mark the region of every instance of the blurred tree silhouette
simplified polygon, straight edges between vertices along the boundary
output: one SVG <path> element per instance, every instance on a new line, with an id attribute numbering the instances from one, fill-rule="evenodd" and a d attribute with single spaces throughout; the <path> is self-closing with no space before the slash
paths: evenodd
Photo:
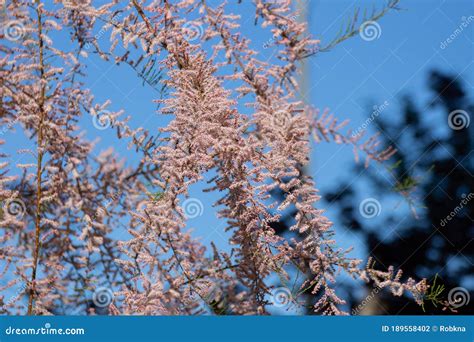
<path id="1" fill-rule="evenodd" d="M 369 168 L 359 181 L 372 187 L 381 203 L 397 194 L 402 195 L 409 204 L 413 216 L 402 210 L 394 210 L 389 206 L 382 206 L 381 222 L 377 219 L 377 230 L 370 221 L 359 214 L 359 199 L 364 196 L 357 189 L 357 183 L 346 184 L 325 195 L 326 199 L 339 209 L 342 224 L 360 236 L 366 243 L 369 253 L 379 265 L 391 265 L 402 268 L 406 276 L 429 279 L 431 284 L 444 286 L 444 290 L 427 301 L 423 309 L 405 300 L 381 292 L 374 294 L 370 304 L 356 313 L 365 314 L 438 314 L 442 311 L 437 300 L 460 299 L 454 291 L 449 295 L 450 289 L 463 286 L 464 296 L 473 288 L 473 272 L 474 198 L 474 171 L 472 153 L 473 142 L 472 129 L 469 125 L 469 113 L 473 113 L 473 105 L 458 78 L 434 70 L 429 77 L 429 88 L 433 96 L 430 102 L 421 108 L 409 95 L 402 98 L 401 113 L 396 122 L 376 118 L 377 129 L 385 143 L 395 146 L 398 150 L 386 172 Z M 456 308 L 458 314 L 473 313 L 472 301 Z M 351 304 L 353 308 L 359 304 L 360 298 L 353 298 Z M 441 119 L 436 115 L 442 111 Z M 392 232 L 387 238 L 387 230 Z"/>
<path id="2" fill-rule="evenodd" d="M 421 106 L 410 95 L 401 98 L 400 115 L 393 116 L 389 122 L 376 114 L 374 121 L 374 130 L 381 132 L 381 142 L 399 149 L 387 164 L 385 171 L 380 165 L 364 170 L 356 182 L 347 181 L 323 196 L 338 212 L 339 224 L 355 233 L 365 242 L 368 253 L 383 270 L 388 265 L 403 269 L 404 275 L 418 279 L 427 278 L 432 286 L 430 298 L 426 298 L 424 307 L 420 308 L 416 303 L 369 286 L 366 299 L 356 295 L 353 286 L 348 283 L 343 291 L 347 291 L 352 314 L 468 314 L 473 312 L 473 303 L 466 300 L 473 288 L 473 279 L 474 191 L 474 160 L 470 154 L 473 149 L 472 129 L 469 125 L 469 113 L 473 112 L 474 107 L 462 85 L 456 77 L 433 70 L 428 78 L 428 86 L 432 96 L 430 102 Z M 367 197 L 367 186 L 376 196 L 378 201 L 384 204 L 395 197 L 407 204 L 408 210 L 399 204 L 395 209 L 389 205 L 382 205 L 382 212 L 377 220 L 369 220 L 359 213 L 360 200 Z M 280 235 L 294 235 L 288 229 L 292 224 L 295 213 L 291 208 L 273 227 Z M 312 314 L 311 304 L 317 300 L 310 287 L 305 291 L 307 314 Z M 455 312 L 443 310 L 442 301 L 447 304 L 450 300 L 464 300 L 459 307 L 455 301 Z M 462 293 L 457 292 L 450 295 L 450 290 L 463 286 Z M 273 197 L 283 199 L 281 192 L 275 190 Z M 354 171 L 360 173 L 363 166 L 359 165 Z"/>

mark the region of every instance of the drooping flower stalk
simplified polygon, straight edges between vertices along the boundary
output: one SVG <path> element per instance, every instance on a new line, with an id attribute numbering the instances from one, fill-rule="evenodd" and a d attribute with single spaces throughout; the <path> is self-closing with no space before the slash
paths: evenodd
<path id="1" fill-rule="evenodd" d="M 36 15 L 37 13 L 38 39 L 38 54 L 40 78 L 40 91 L 38 107 L 39 119 L 37 134 L 37 170 L 36 177 L 37 181 L 36 188 L 36 201 L 35 224 L 35 230 L 33 260 L 32 272 L 30 284 L 30 290 L 28 306 L 28 315 L 33 314 L 33 305 L 35 293 L 35 287 L 40 250 L 41 217 L 42 180 L 43 156 L 44 155 L 43 126 L 46 114 L 44 106 L 45 104 L 45 90 L 46 86 L 43 48 L 44 48 L 43 36 L 41 1 L 37 0 Z"/>

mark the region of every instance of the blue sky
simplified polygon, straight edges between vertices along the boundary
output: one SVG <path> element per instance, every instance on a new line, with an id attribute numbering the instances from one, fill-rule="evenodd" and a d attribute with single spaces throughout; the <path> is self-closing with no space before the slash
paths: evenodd
<path id="1" fill-rule="evenodd" d="M 398 101 L 403 94 L 411 94 L 422 109 L 431 95 L 426 91 L 427 73 L 434 68 L 456 75 L 472 92 L 474 81 L 474 44 L 474 27 L 473 23 L 474 3 L 469 1 L 457 0 L 450 1 L 402 0 L 399 5 L 401 10 L 388 12 L 378 23 L 380 27 L 378 40 L 365 41 L 359 35 L 341 44 L 329 52 L 320 54 L 311 59 L 309 63 L 311 75 L 309 100 L 319 107 L 328 107 L 340 118 L 350 118 L 353 129 L 361 126 L 370 115 L 372 105 L 382 105 L 385 101 L 389 104 L 380 114 L 381 119 L 396 120 L 399 114 Z M 349 179 L 354 176 L 350 168 L 353 163 L 352 151 L 348 148 L 331 145 L 319 146 L 314 147 L 311 170 L 317 182 L 323 191 L 337 184 L 342 178 Z M 310 1 L 310 12 L 311 32 L 325 42 L 335 34 L 344 20 L 354 12 L 355 5 L 370 9 L 376 1 Z M 357 238 L 345 228 L 337 225 L 336 214 L 329 207 L 328 216 L 336 221 L 336 228 L 341 237 L 339 241 L 344 244 L 359 246 Z M 438 127 L 441 135 L 447 129 L 446 124 L 430 114 L 428 125 Z M 355 253 L 360 257 L 365 258 L 367 252 L 361 248 Z M 394 203 L 393 210 L 407 211 L 408 207 L 403 205 L 397 210 Z M 454 34 L 455 38 L 446 45 L 446 40 Z M 469 22 L 466 29 L 462 26 L 462 22 Z M 464 29 L 460 34 L 454 32 L 460 28 Z M 367 189 L 368 196 L 372 194 L 371 189 Z"/>

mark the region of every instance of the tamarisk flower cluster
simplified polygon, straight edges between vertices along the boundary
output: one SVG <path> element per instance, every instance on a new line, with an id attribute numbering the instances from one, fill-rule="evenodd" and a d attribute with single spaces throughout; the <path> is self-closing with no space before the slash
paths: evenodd
<path id="1" fill-rule="evenodd" d="M 379 150 L 374 136 L 367 141 L 338 132 L 346 125 L 304 106 L 297 99 L 297 63 L 317 52 L 318 42 L 307 35 L 305 24 L 295 22 L 290 1 L 254 1 L 256 23 L 274 34 L 277 62 L 260 60 L 250 41 L 239 32 L 241 17 L 227 12 L 226 4 L 214 6 L 204 0 L 111 1 L 96 8 L 92 2 L 56 1 L 52 4 L 26 1 L 12 1 L 7 7 L 8 17 L 24 23 L 25 38 L 14 43 L 2 37 L 0 49 L 5 56 L 0 59 L 0 107 L 2 124 L 15 119 L 33 147 L 18 151 L 32 162 L 15 165 L 25 171 L 20 175 L 8 175 L 8 162 L 1 162 L 0 194 L 2 201 L 16 195 L 26 203 L 25 219 L 1 216 L 0 259 L 4 268 L 1 278 L 14 278 L 1 288 L 4 292 L 20 282 L 27 284 L 27 314 L 69 313 L 71 308 L 82 304 L 87 309 L 88 293 L 99 285 L 115 289 L 115 302 L 108 307 L 111 314 L 194 314 L 212 311 L 211 301 L 225 301 L 225 312 L 236 314 L 269 314 L 272 275 L 290 279 L 296 270 L 312 276 L 300 288 L 310 288 L 318 298 L 313 311 L 324 314 L 344 314 L 340 307 L 346 302 L 336 294 L 334 286 L 341 271 L 381 287 L 389 287 L 396 296 L 408 290 L 421 302 L 427 284 L 410 279 L 401 285 L 400 274 L 359 268 L 361 261 L 349 258 L 349 250 L 341 250 L 333 237 L 332 224 L 319 206 L 319 196 L 313 180 L 300 170 L 309 162 L 310 136 L 352 145 L 369 160 L 384 161 L 393 153 L 393 149 Z M 162 107 L 159 113 L 174 117 L 166 127 L 134 128 L 128 125 L 130 117 L 123 118 L 123 112 L 106 112 L 118 139 L 127 142 L 142 158 L 136 167 L 125 167 L 111 148 L 95 156 L 94 143 L 86 140 L 78 123 L 82 116 L 98 116 L 110 107 L 110 101 L 99 104 L 81 81 L 84 72 L 83 62 L 93 54 L 117 64 L 136 66 L 144 59 L 155 58 L 160 73 L 167 75 L 160 82 L 170 93 L 156 100 Z M 220 251 L 213 244 L 210 252 L 187 227 L 186 216 L 181 206 L 193 184 L 204 181 L 204 174 L 214 174 L 206 191 L 219 192 L 218 214 L 232 234 L 230 252 Z M 271 226 L 290 205 L 297 209 L 293 229 L 301 238 L 289 240 L 276 234 Z M 64 30 L 71 31 L 69 52 L 58 48 L 50 36 Z M 25 313 L 19 296 L 3 308 L 8 313 Z M 139 196 L 150 183 L 162 190 L 159 199 Z M 188 24 L 204 27 L 202 37 L 189 39 Z M 286 194 L 281 204 L 270 197 L 270 192 L 277 188 Z M 130 237 L 118 242 L 114 233 Z M 101 26 L 101 35 L 92 34 L 96 26 Z M 238 110 L 244 106 L 250 109 L 250 114 Z M 160 133 L 159 144 L 154 135 Z"/>
<path id="2" fill-rule="evenodd" d="M 7 122 L 15 117 L 30 143 L 25 146 L 35 146 L 19 150 L 16 167 L 24 171 L 19 175 L 6 177 L 2 184 L 8 184 L 12 190 L 2 195 L 2 200 L 15 196 L 25 203 L 26 212 L 20 222 L 7 221 L 2 224 L 5 242 L 5 276 L 13 276 L 17 282 L 27 284 L 28 303 L 27 312 L 41 314 L 60 312 L 54 310 L 73 308 L 84 299 L 84 291 L 121 274 L 122 270 L 116 267 L 114 260 L 117 256 L 117 246 L 107 237 L 112 225 L 119 226 L 121 217 L 133 197 L 123 197 L 107 209 L 110 215 L 99 215 L 93 222 L 89 220 L 102 202 L 114 192 L 133 194 L 135 174 L 141 170 L 125 170 L 109 150 L 95 156 L 92 152 L 94 145 L 83 138 L 76 121 L 84 114 L 84 108 L 91 114 L 104 109 L 106 105 L 92 105 L 93 98 L 77 79 L 82 72 L 81 64 L 77 60 L 81 50 L 65 52 L 55 48 L 50 37 L 71 20 L 68 11 L 53 12 L 46 9 L 43 4 L 37 3 L 30 10 L 31 1 L 9 3 L 7 10 L 9 19 L 21 22 L 26 32 L 22 40 L 10 42 L 3 37 L 0 48 L 5 55 L 2 59 L 0 74 L 0 94 L 2 101 L 2 121 Z M 100 269 L 107 269 L 110 275 L 101 274 Z M 54 65 L 49 62 L 53 58 L 57 60 Z M 15 301 L 9 304 L 14 311 Z M 12 245 L 12 241 L 18 241 L 18 245 Z"/>

